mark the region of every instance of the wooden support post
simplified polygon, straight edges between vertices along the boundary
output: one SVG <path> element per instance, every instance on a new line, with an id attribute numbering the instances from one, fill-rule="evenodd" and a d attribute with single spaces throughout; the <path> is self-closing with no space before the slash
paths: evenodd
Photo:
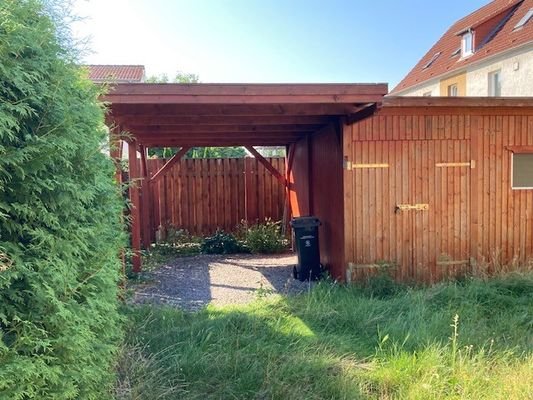
<path id="1" fill-rule="evenodd" d="M 295 145 L 294 144 L 286 146 L 285 161 L 285 176 L 286 182 L 285 189 L 284 194 L 285 192 L 284 210 L 283 214 L 282 229 L 283 233 L 290 232 L 289 223 L 292 217 L 292 207 L 290 190 L 291 188 L 291 180 L 292 168 L 294 159 Z"/>
<path id="2" fill-rule="evenodd" d="M 151 201 L 151 196 L 150 179 L 147 164 L 147 160 L 146 149 L 144 145 L 139 145 L 139 149 L 141 157 L 142 174 L 141 195 L 141 210 L 142 232 L 142 245 L 144 249 L 149 248 L 151 243 L 151 224 L 150 211 L 152 206 Z"/>
<path id="3" fill-rule="evenodd" d="M 137 150 L 138 146 L 136 141 L 130 141 L 128 145 L 129 181 L 129 194 L 131 205 L 131 210 L 130 214 L 131 222 L 131 246 L 133 255 L 132 258 L 133 272 L 137 273 L 141 272 L 142 263 L 140 251 L 141 249 L 140 201 L 139 190 L 139 177 L 140 179 L 139 163 L 137 157 Z"/>
<path id="4" fill-rule="evenodd" d="M 180 149 L 163 167 L 154 174 L 150 180 L 154 183 L 161 177 L 176 163 L 189 151 L 190 147 L 185 146 Z"/>
<path id="5" fill-rule="evenodd" d="M 106 124 L 109 130 L 109 140 L 110 156 L 115 165 L 115 179 L 121 193 L 122 190 L 121 186 L 122 184 L 122 166 L 121 164 L 123 152 L 123 142 L 120 136 L 120 126 L 115 123 L 109 116 L 106 120 Z M 125 276 L 126 272 L 125 250 L 123 247 L 120 251 L 119 256 L 121 263 L 123 276 Z M 123 226 L 124 220 L 123 212 L 120 216 L 120 222 Z"/>
<path id="6" fill-rule="evenodd" d="M 109 142 L 110 156 L 115 164 L 115 177 L 118 184 L 122 184 L 122 170 L 121 166 L 123 142 L 120 136 L 120 126 L 114 123 L 112 119 L 106 117 L 106 123 L 108 127 L 109 131 Z"/>
<path id="7" fill-rule="evenodd" d="M 257 160 L 274 176 L 283 184 L 281 185 L 287 186 L 287 181 L 285 177 L 267 160 L 259 153 L 255 149 L 253 146 L 245 146 L 246 149 L 251 153 L 252 153 Z"/>

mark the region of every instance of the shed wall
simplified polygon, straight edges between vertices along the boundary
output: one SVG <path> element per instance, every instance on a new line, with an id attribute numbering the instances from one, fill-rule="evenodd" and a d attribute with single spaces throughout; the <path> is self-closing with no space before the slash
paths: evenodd
<path id="1" fill-rule="evenodd" d="M 510 181 L 511 154 L 506 145 L 533 145 L 533 117 L 504 109 L 488 109 L 390 108 L 386 107 L 372 117 L 350 126 L 344 126 L 344 156 L 348 169 L 344 170 L 345 252 L 349 278 L 359 279 L 373 273 L 383 266 L 390 267 L 398 280 L 411 280 L 432 282 L 469 272 L 475 267 L 490 270 L 503 263 L 526 262 L 533 254 L 533 190 L 512 191 Z"/>
<path id="2" fill-rule="evenodd" d="M 295 143 L 293 167 L 290 179 L 290 198 L 293 217 L 312 215 L 317 216 L 322 223 L 319 233 L 321 261 L 328 269 L 334 279 L 344 280 L 344 243 L 343 220 L 343 202 L 342 153 L 341 134 L 335 127 L 331 125 Z"/>
<path id="3" fill-rule="evenodd" d="M 311 179 L 311 213 L 319 217 L 322 223 L 320 230 L 320 240 L 321 260 L 335 279 L 343 280 L 345 276 L 343 266 L 344 262 L 343 201 L 342 140 L 340 132 L 332 125 L 331 125 L 312 135 L 310 151 L 312 163 L 310 167 Z"/>

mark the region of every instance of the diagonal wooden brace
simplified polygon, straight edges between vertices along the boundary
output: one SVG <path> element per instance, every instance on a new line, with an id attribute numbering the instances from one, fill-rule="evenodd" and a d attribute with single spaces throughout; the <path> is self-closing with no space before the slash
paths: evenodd
<path id="1" fill-rule="evenodd" d="M 287 180 L 275 167 L 258 152 L 257 151 L 253 146 L 245 146 L 246 149 L 251 153 L 252 153 L 257 160 L 275 177 L 277 178 L 284 187 L 288 186 Z"/>
<path id="2" fill-rule="evenodd" d="M 161 169 L 154 174 L 150 180 L 150 182 L 154 183 L 161 177 L 170 170 L 171 167 L 175 164 L 189 151 L 190 147 L 185 146 L 187 147 L 183 147 L 169 160 L 167 162 Z"/>

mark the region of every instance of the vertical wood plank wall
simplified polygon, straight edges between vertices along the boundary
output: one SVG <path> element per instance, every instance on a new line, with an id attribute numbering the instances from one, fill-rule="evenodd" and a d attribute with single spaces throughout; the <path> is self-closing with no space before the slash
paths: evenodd
<path id="1" fill-rule="evenodd" d="M 343 263 L 344 265 L 343 207 L 342 136 L 333 126 L 329 126 L 312 135 L 310 146 L 310 157 L 312 161 L 310 171 L 311 214 L 315 215 L 321 220 L 322 224 L 319 230 L 321 261 L 328 269 L 333 278 L 341 280 L 345 278 Z"/>
<path id="2" fill-rule="evenodd" d="M 344 158 L 351 163 L 352 169 L 344 169 L 344 234 L 346 265 L 350 264 L 348 274 L 353 279 L 360 279 L 374 273 L 378 266 L 391 266 L 397 280 L 432 282 L 466 273 L 474 267 L 490 270 L 501 263 L 526 262 L 533 254 L 533 190 L 512 190 L 510 181 L 511 167 L 511 153 L 505 146 L 533 145 L 533 116 L 521 115 L 508 109 L 484 110 L 478 109 L 384 108 L 374 116 L 355 124 L 344 126 Z M 397 210 L 397 205 L 427 205 L 427 210 Z"/>
<path id="3" fill-rule="evenodd" d="M 293 217 L 312 215 L 317 216 L 322 224 L 319 230 L 319 235 L 321 262 L 326 266 L 333 277 L 344 281 L 344 267 L 343 208 L 342 141 L 341 134 L 331 125 L 318 131 L 294 144 L 294 162 L 290 178 L 290 193 L 292 213 Z"/>
<path id="4" fill-rule="evenodd" d="M 143 225 L 149 224 L 152 243 L 155 239 L 155 233 L 159 227 L 171 225 L 178 228 L 188 230 L 191 234 L 200 235 L 211 234 L 219 228 L 229 231 L 234 230 L 244 219 L 250 222 L 263 221 L 267 218 L 274 220 L 281 220 L 283 216 L 284 198 L 284 187 L 254 158 L 227 158 L 225 159 L 183 159 L 171 168 L 169 172 L 151 187 L 152 193 L 150 218 L 142 221 Z M 147 159 L 150 176 L 163 166 L 166 160 L 158 159 Z M 285 166 L 285 158 L 268 158 L 274 167 L 283 173 Z"/>

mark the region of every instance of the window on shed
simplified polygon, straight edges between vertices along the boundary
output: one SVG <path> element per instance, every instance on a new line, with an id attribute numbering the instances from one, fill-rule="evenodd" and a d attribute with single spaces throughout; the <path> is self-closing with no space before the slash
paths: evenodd
<path id="1" fill-rule="evenodd" d="M 473 54 L 473 33 L 471 31 L 465 32 L 462 37 L 462 56 L 464 57 Z"/>
<path id="2" fill-rule="evenodd" d="M 512 153 L 512 189 L 533 189 L 533 153 Z"/>
<path id="3" fill-rule="evenodd" d="M 488 75 L 488 92 L 489 96 L 493 97 L 497 97 L 501 96 L 501 70 L 495 70 L 497 71 L 490 72 Z"/>

